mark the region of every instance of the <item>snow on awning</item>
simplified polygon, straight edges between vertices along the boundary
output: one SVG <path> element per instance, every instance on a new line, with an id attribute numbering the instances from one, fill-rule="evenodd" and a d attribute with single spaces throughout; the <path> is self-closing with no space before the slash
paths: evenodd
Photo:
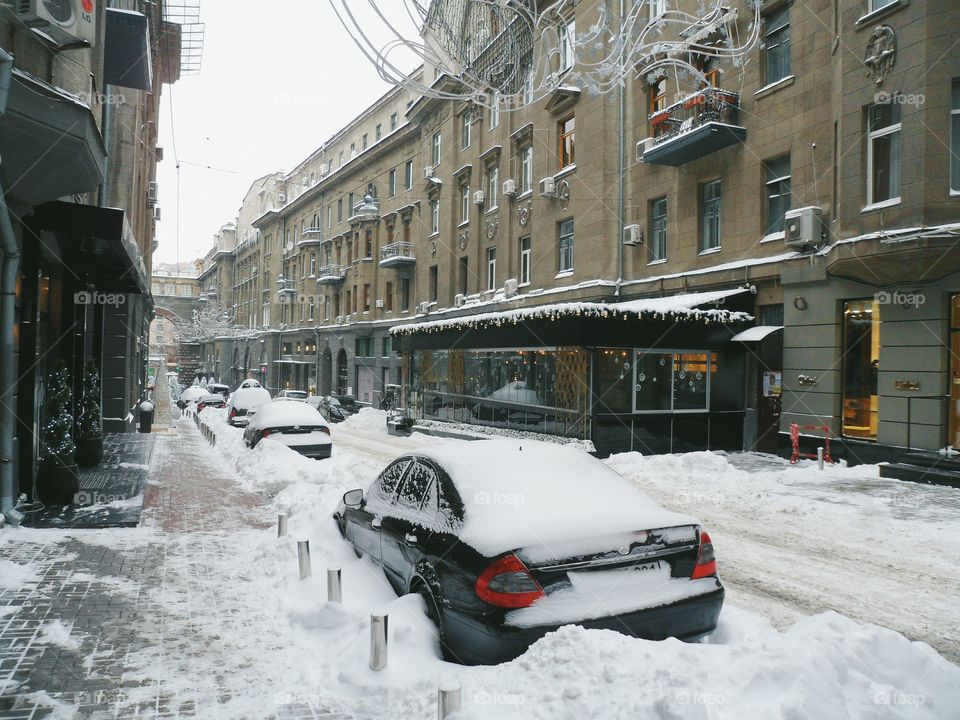
<path id="1" fill-rule="evenodd" d="M 777 331 L 782 330 L 784 326 L 755 326 L 739 333 L 732 337 L 730 341 L 743 342 L 757 342 L 762 340 L 771 334 Z"/>
<path id="2" fill-rule="evenodd" d="M 753 319 L 751 315 L 745 312 L 722 309 L 726 299 L 750 291 L 750 287 L 737 289 L 689 293 L 666 297 L 640 299 L 617 303 L 575 302 L 558 303 L 423 322 L 392 326 L 389 331 L 391 335 L 412 335 L 424 332 L 476 329 L 507 324 L 515 325 L 534 320 L 553 320 L 563 317 L 576 316 L 590 318 L 671 320 L 678 322 L 698 322 L 711 323 L 747 322 Z"/>

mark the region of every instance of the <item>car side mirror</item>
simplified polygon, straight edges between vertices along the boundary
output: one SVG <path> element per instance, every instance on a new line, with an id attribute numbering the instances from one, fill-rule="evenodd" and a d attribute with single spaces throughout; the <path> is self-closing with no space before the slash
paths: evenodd
<path id="1" fill-rule="evenodd" d="M 345 493 L 343 496 L 343 502 L 346 507 L 357 508 L 361 507 L 363 500 L 363 489 L 355 489 Z"/>

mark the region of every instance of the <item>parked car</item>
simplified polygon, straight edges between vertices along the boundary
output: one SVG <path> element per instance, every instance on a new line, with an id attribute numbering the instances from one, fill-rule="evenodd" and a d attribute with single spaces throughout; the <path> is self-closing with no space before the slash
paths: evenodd
<path id="1" fill-rule="evenodd" d="M 330 428 L 320 413 L 306 403 L 281 399 L 260 406 L 250 420 L 244 432 L 244 440 L 247 447 L 254 448 L 264 438 L 275 439 L 301 454 L 316 459 L 330 458 L 332 447 Z"/>
<path id="2" fill-rule="evenodd" d="M 249 379 L 243 382 L 231 395 L 227 404 L 227 421 L 229 425 L 237 427 L 245 427 L 248 423 L 248 419 L 251 413 L 255 412 L 258 407 L 271 401 L 270 392 L 263 388 L 257 380 Z"/>
<path id="3" fill-rule="evenodd" d="M 329 423 L 336 423 L 343 422 L 348 416 L 336 401 L 331 404 L 330 397 L 310 396 L 305 400 L 307 404 L 318 410 Z"/>
<path id="4" fill-rule="evenodd" d="M 361 408 L 361 406 L 353 395 L 331 395 L 331 406 L 335 405 L 340 407 L 342 412 L 348 417 L 359 412 Z"/>
<path id="5" fill-rule="evenodd" d="M 503 662 L 518 656 L 534 641 L 565 624 L 607 629 L 652 640 L 674 637 L 686 640 L 698 639 L 715 630 L 724 597 L 710 536 L 694 518 L 663 509 L 604 464 L 580 449 L 523 440 L 489 440 L 451 443 L 401 457 L 389 464 L 365 493 L 361 488 L 346 493 L 334 515 L 344 538 L 381 567 L 397 594 L 418 593 L 424 598 L 428 615 L 437 626 L 444 657 L 467 664 Z"/>
<path id="6" fill-rule="evenodd" d="M 178 407 L 182 410 L 188 408 L 193 409 L 199 399 L 209 393 L 206 389 L 198 385 L 193 385 L 182 392 L 179 397 L 177 403 Z"/>
<path id="7" fill-rule="evenodd" d="M 223 396 L 218 393 L 208 393 L 199 398 L 196 404 L 196 410 L 198 413 L 203 411 L 206 407 L 222 408 L 226 407 L 226 402 Z"/>
<path id="8" fill-rule="evenodd" d="M 210 383 L 207 388 L 208 392 L 213 393 L 219 394 L 226 400 L 231 393 L 230 387 L 228 385 L 220 383 Z"/>
<path id="9" fill-rule="evenodd" d="M 283 398 L 301 401 L 306 401 L 308 398 L 308 393 L 304 391 L 294 390 L 289 390 L 285 389 L 280 391 L 277 395 L 277 399 Z"/>

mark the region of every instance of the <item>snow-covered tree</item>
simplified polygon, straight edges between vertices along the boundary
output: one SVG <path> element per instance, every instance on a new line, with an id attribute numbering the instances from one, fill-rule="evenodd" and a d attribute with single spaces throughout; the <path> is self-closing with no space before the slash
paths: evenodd
<path id="1" fill-rule="evenodd" d="M 199 309 L 194 311 L 193 318 L 189 321 L 178 323 L 177 328 L 177 342 L 198 342 L 219 337 L 231 337 L 244 334 L 248 329 L 235 323 L 231 311 L 225 308 L 218 303 L 208 301 Z"/>
<path id="2" fill-rule="evenodd" d="M 49 462 L 68 467 L 75 464 L 75 446 L 72 435 L 74 421 L 72 405 L 73 401 L 70 383 L 70 375 L 62 360 L 49 375 L 46 389 L 45 410 L 45 422 L 43 434 L 43 457 Z"/>

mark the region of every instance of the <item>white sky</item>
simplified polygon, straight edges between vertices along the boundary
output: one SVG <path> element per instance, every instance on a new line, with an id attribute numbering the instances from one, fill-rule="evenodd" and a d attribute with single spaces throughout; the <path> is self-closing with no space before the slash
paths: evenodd
<path id="1" fill-rule="evenodd" d="M 201 0 L 201 20 L 207 25 L 201 72 L 163 89 L 159 139 L 166 156 L 158 168 L 159 202 L 164 216 L 157 226 L 158 247 L 153 263 L 191 260 L 202 256 L 211 246 L 214 233 L 226 222 L 234 221 L 245 192 L 254 180 L 276 170 L 288 171 L 323 142 L 389 89 L 341 25 L 328 0 L 272 0 L 268 4 L 246 0 Z M 174 132 L 180 168 L 179 251 L 177 240 L 177 175 L 174 151 Z M 381 0 L 378 5 L 403 13 L 401 0 Z M 353 12 L 362 12 L 369 4 L 363 0 L 347 0 Z"/>

